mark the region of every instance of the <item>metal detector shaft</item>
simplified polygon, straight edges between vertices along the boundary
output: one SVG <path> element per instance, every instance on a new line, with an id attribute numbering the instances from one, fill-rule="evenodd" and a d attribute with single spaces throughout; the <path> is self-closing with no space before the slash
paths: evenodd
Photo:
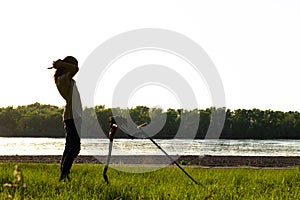
<path id="1" fill-rule="evenodd" d="M 109 150 L 107 158 L 105 168 L 104 166 L 103 176 L 104 178 L 106 183 L 109 184 L 109 179 L 108 181 L 107 173 L 108 167 L 110 162 L 112 149 L 113 141 L 110 141 L 109 146 Z"/>
<path id="2" fill-rule="evenodd" d="M 177 168 L 178 166 L 180 170 L 181 168 L 181 171 L 187 175 L 194 183 L 198 184 L 198 182 L 183 169 L 172 157 L 168 155 L 166 151 L 163 150 L 165 149 L 163 149 L 149 136 L 142 130 L 142 127 L 148 125 L 145 123 L 141 125 L 138 128 L 142 133 L 144 136 L 151 140 L 151 142 L 157 146 L 172 162 L 176 164 Z"/>
<path id="3" fill-rule="evenodd" d="M 172 157 L 167 154 L 154 140 L 150 137 L 147 138 L 149 139 L 164 153 L 174 164 L 175 162 L 175 165 L 181 169 L 183 173 L 185 173 L 194 183 L 198 184 L 198 182 L 183 169 L 173 158 L 172 160 Z"/>

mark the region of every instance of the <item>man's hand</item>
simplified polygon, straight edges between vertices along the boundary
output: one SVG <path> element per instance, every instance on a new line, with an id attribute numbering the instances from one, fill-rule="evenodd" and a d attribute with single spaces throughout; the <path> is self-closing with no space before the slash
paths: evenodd
<path id="1" fill-rule="evenodd" d="M 52 63 L 54 69 L 56 69 L 60 67 L 62 67 L 62 62 L 64 62 L 60 59 L 56 60 L 58 61 L 53 61 L 53 65 Z"/>

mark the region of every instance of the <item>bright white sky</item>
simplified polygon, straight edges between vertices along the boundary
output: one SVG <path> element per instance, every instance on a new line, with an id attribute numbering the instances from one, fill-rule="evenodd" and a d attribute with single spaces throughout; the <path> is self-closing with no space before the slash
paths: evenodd
<path id="1" fill-rule="evenodd" d="M 53 61 L 68 55 L 74 55 L 81 65 L 91 52 L 104 41 L 120 33 L 141 28 L 160 28 L 172 30 L 185 35 L 199 44 L 210 56 L 219 72 L 224 86 L 226 98 L 226 106 L 231 109 L 242 108 L 254 108 L 280 110 L 286 111 L 291 110 L 300 111 L 300 81 L 299 77 L 300 61 L 300 2 L 296 0 L 254 0 L 244 1 L 240 0 L 182 1 L 169 0 L 133 1 L 60 1 L 56 0 L 46 1 L 31 0 L 23 1 L 0 1 L 0 53 L 1 57 L 0 90 L 0 107 L 12 105 L 26 105 L 36 102 L 61 106 L 65 104 L 57 91 L 53 81 L 53 71 L 46 69 Z M 175 107 L 180 105 L 172 93 L 163 88 L 149 86 L 141 89 L 134 94 L 129 102 L 129 106 L 142 105 L 168 107 Z M 204 85 L 203 90 L 196 94 L 200 109 L 208 107 L 211 103 L 203 81 L 199 78 L 200 83 Z M 95 104 L 106 104 L 109 108 L 112 101 L 108 98 L 99 98 L 95 95 Z M 158 65 L 161 62 L 172 64 L 172 57 L 167 61 L 158 60 L 163 55 L 154 53 L 152 57 Z M 109 95 L 109 92 L 104 89 L 97 92 Z M 153 91 L 153 95 L 145 97 L 145 92 Z M 119 65 L 127 60 L 119 60 Z M 133 63 L 144 64 L 139 60 Z M 110 84 L 104 81 L 102 85 Z M 135 58 L 142 58 L 141 54 Z"/>

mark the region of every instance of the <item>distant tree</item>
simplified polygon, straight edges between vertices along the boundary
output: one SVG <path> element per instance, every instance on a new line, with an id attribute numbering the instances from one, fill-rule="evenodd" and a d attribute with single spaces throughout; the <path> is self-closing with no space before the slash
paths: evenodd
<path id="1" fill-rule="evenodd" d="M 0 117 L 0 124 L 2 135 L 7 136 L 13 135 L 17 135 L 18 133 L 17 124 L 18 126 L 18 120 L 20 119 L 21 115 L 12 107 L 7 107 L 5 108 L 1 108 Z"/>
<path id="2" fill-rule="evenodd" d="M 83 137 L 88 137 L 105 138 L 109 129 L 108 119 L 115 113 L 122 115 L 129 113 L 134 122 L 138 125 L 146 122 L 151 124 L 151 120 L 156 121 L 167 121 L 162 128 L 154 137 L 159 138 L 190 138 L 196 136 L 196 138 L 206 138 L 209 125 L 218 127 L 222 121 L 218 117 L 226 116 L 221 136 L 221 138 L 230 139 L 300 139 L 300 113 L 296 111 L 292 111 L 286 112 L 269 110 L 249 109 L 251 110 L 243 109 L 231 110 L 223 108 L 208 108 L 204 110 L 194 109 L 195 110 L 174 109 L 170 108 L 165 111 L 159 108 L 150 108 L 146 106 L 138 106 L 129 109 L 115 108 L 107 108 L 103 105 L 99 105 L 91 108 L 84 108 L 83 117 Z M 62 137 L 64 137 L 65 132 L 63 126 L 61 125 L 63 108 L 51 105 L 46 105 L 38 103 L 28 105 L 15 107 L 8 107 L 0 108 L 0 136 Z M 120 129 L 116 137 L 127 137 Z M 198 122 L 198 128 L 195 133 L 192 127 L 196 126 Z M 212 113 L 218 113 L 213 119 Z M 98 131 L 100 127 L 103 131 Z"/>
<path id="3" fill-rule="evenodd" d="M 248 110 L 243 109 L 240 109 L 233 111 L 232 116 L 232 137 L 234 139 L 241 138 L 247 138 L 247 132 L 250 125 L 249 112 Z"/>

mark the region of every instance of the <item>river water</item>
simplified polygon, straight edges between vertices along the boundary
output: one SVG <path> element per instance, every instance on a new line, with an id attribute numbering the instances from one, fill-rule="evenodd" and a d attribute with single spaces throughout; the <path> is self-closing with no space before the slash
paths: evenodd
<path id="1" fill-rule="evenodd" d="M 190 140 L 176 139 L 172 140 L 158 139 L 156 141 L 169 155 L 197 155 L 201 156 L 206 155 L 219 155 L 242 156 L 300 156 L 300 140 L 224 140 L 220 139 L 216 140 Z M 0 137 L 0 155 L 61 155 L 64 148 L 64 138 L 20 138 Z M 112 155 L 163 155 L 161 151 L 148 139 L 136 139 L 132 140 L 128 139 L 115 139 L 114 142 Z M 82 139 L 81 142 L 82 143 L 80 155 L 107 155 L 108 149 L 108 139 Z"/>

